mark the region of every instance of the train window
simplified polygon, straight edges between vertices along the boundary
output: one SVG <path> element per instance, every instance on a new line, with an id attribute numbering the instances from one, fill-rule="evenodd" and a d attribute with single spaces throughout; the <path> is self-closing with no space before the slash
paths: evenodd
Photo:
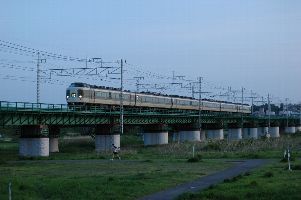
<path id="1" fill-rule="evenodd" d="M 112 94 L 113 93 L 109 92 L 109 98 L 112 98 Z"/>
<path id="2" fill-rule="evenodd" d="M 71 96 L 72 97 L 76 97 L 76 93 L 72 93 Z"/>
<path id="3" fill-rule="evenodd" d="M 68 96 L 69 98 L 70 94 L 70 90 L 66 90 L 66 96 Z"/>
<path id="4" fill-rule="evenodd" d="M 124 94 L 123 97 L 123 99 L 128 100 L 129 99 L 129 95 L 128 94 Z"/>
<path id="5" fill-rule="evenodd" d="M 76 91 L 78 92 L 78 97 L 80 97 L 80 98 L 84 96 L 84 94 L 83 90 L 78 89 L 80 90 Z"/>
<path id="6" fill-rule="evenodd" d="M 107 92 L 102 92 L 101 94 L 102 98 L 107 98 Z"/>

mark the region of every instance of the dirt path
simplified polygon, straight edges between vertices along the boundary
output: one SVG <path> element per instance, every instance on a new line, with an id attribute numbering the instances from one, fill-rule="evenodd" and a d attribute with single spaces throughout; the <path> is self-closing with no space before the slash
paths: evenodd
<path id="1" fill-rule="evenodd" d="M 234 166 L 232 167 L 216 173 L 214 174 L 203 177 L 195 181 L 179 185 L 173 188 L 168 189 L 139 199 L 140 200 L 170 200 L 174 199 L 181 194 L 187 192 L 196 192 L 204 189 L 209 187 L 209 186 L 217 184 L 221 182 L 223 182 L 224 179 L 228 179 L 256 168 L 261 166 L 269 162 L 269 160 L 257 159 L 255 160 L 247 160 L 239 162 Z"/>

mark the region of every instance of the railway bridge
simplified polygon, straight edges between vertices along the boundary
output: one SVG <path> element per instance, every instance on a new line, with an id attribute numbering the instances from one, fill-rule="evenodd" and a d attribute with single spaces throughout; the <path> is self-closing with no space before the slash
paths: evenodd
<path id="1" fill-rule="evenodd" d="M 152 145 L 167 144 L 169 139 L 168 134 L 173 135 L 172 140 L 183 141 L 202 141 L 206 139 L 219 140 L 225 139 L 232 140 L 250 139 L 251 138 L 256 139 L 263 136 L 280 137 L 280 131 L 290 133 L 294 133 L 301 130 L 301 126 L 299 117 L 275 116 L 253 116 L 248 114 L 221 112 L 215 112 L 191 110 L 148 108 L 124 107 L 123 121 L 125 127 L 140 126 L 144 136 L 144 145 Z M 68 107 L 66 104 L 50 104 L 0 101 L 0 125 L 3 127 L 20 127 L 19 154 L 22 156 L 49 156 L 49 153 L 59 151 L 58 142 L 58 137 L 60 133 L 60 129 L 64 127 L 93 127 L 95 131 L 95 145 L 96 151 L 102 151 L 110 149 L 112 143 L 120 147 L 120 113 L 119 108 L 105 108 L 97 106 L 88 108 L 79 106 Z"/>

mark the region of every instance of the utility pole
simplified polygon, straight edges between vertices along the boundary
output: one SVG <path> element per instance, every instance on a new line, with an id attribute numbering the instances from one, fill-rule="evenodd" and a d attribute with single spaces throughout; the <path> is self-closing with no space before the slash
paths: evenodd
<path id="1" fill-rule="evenodd" d="M 270 131 L 271 122 L 270 124 L 271 118 L 271 112 L 270 97 L 268 93 L 268 134 Z"/>
<path id="2" fill-rule="evenodd" d="M 202 115 L 201 117 L 202 112 L 201 114 L 202 108 L 202 77 L 200 77 L 198 78 L 199 84 L 199 103 L 198 101 L 199 105 L 199 117 L 198 115 L 199 130 L 201 131 L 202 126 L 201 119 Z"/>
<path id="3" fill-rule="evenodd" d="M 288 128 L 288 98 L 285 99 L 286 103 L 286 125 Z"/>
<path id="4" fill-rule="evenodd" d="M 134 77 L 132 78 L 136 79 L 136 92 L 139 92 L 140 87 L 139 89 L 140 84 L 140 80 L 143 80 L 145 78 L 141 76 L 138 77 Z"/>
<path id="5" fill-rule="evenodd" d="M 124 113 L 123 106 L 123 61 L 121 58 L 121 64 L 120 69 L 121 67 L 121 74 L 120 72 L 121 77 L 121 81 L 120 94 L 120 129 L 122 135 L 124 130 L 123 124 L 124 125 L 123 119 L 124 121 L 123 116 L 124 118 L 123 113 L 124 115 L 123 111 Z"/>
<path id="6" fill-rule="evenodd" d="M 37 55 L 38 56 L 37 63 L 37 75 L 36 79 L 37 77 L 36 92 L 36 101 L 39 105 L 40 101 L 40 63 L 46 62 L 46 59 L 40 59 L 40 52 L 38 52 Z"/>
<path id="7" fill-rule="evenodd" d="M 299 113 L 300 117 L 299 121 L 299 125 L 301 125 L 301 102 L 300 104 L 300 108 Z"/>
<path id="8" fill-rule="evenodd" d="M 194 100 L 195 95 L 194 97 L 195 92 L 194 83 L 190 83 L 192 84 L 191 88 L 192 92 L 192 97 Z"/>
<path id="9" fill-rule="evenodd" d="M 242 94 L 241 99 L 242 97 L 241 104 L 241 125 L 243 129 L 243 114 L 242 109 L 243 111 L 244 96 L 244 92 L 245 88 L 242 87 L 242 92 L 241 90 Z"/>
<path id="10" fill-rule="evenodd" d="M 254 99 L 253 92 L 251 89 L 251 104 L 252 104 L 251 109 L 251 113 L 253 116 L 254 108 Z"/>
<path id="11" fill-rule="evenodd" d="M 38 52 L 37 67 L 37 78 L 36 93 L 36 99 L 37 103 L 40 103 L 40 52 Z"/>

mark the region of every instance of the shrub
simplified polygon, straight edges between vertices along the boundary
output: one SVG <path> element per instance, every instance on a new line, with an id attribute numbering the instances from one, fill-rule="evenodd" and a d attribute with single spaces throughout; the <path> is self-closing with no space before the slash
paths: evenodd
<path id="1" fill-rule="evenodd" d="M 189 162 L 199 162 L 201 160 L 197 157 L 193 157 L 191 158 L 190 158 L 186 161 Z"/>
<path id="2" fill-rule="evenodd" d="M 268 178 L 273 177 L 273 173 L 271 172 L 268 172 L 264 173 L 263 177 L 264 177 Z"/>
<path id="3" fill-rule="evenodd" d="M 249 185 L 253 187 L 257 186 L 259 184 L 255 181 L 251 181 Z"/>
<path id="4" fill-rule="evenodd" d="M 250 176 L 252 174 L 250 172 L 246 172 L 245 171 L 244 176 Z"/>
<path id="5" fill-rule="evenodd" d="M 294 165 L 290 168 L 293 170 L 301 170 L 301 165 Z"/>

